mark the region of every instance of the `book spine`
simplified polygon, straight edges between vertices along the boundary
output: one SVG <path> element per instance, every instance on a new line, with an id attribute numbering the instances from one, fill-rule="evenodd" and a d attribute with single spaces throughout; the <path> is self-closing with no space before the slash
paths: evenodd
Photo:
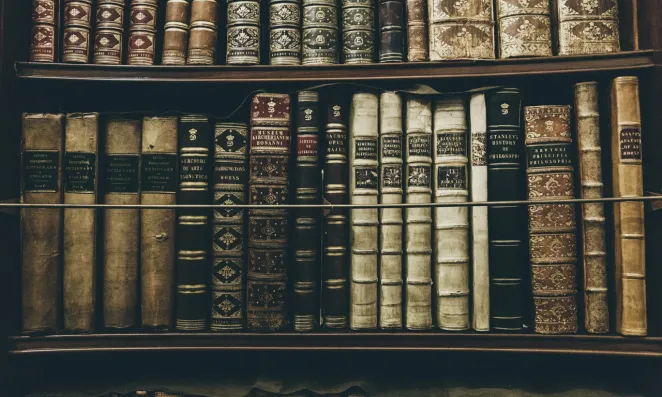
<path id="1" fill-rule="evenodd" d="M 189 16 L 190 0 L 168 0 L 166 6 L 163 43 L 162 65 L 185 65 L 187 58 L 189 27 Z"/>
<path id="2" fill-rule="evenodd" d="M 323 237 L 324 255 L 322 264 L 323 276 L 322 313 L 324 325 L 328 328 L 338 329 L 347 327 L 348 321 L 349 296 L 348 285 L 348 210 L 335 208 L 324 213 L 324 230 Z M 348 204 L 348 161 L 347 156 L 348 150 L 347 127 L 348 104 L 345 97 L 341 94 L 330 94 L 326 102 L 326 119 L 324 175 L 324 204 Z"/>
<path id="3" fill-rule="evenodd" d="M 57 54 L 58 31 L 59 9 L 59 2 L 56 0 L 32 0 L 32 22 L 29 58 L 30 62 L 55 62 Z"/>
<path id="4" fill-rule="evenodd" d="M 177 215 L 176 210 L 172 209 L 140 209 L 141 251 L 141 316 L 143 328 L 162 331 L 173 329 L 174 323 L 175 293 L 175 273 L 176 253 L 175 248 Z M 179 169 L 177 132 L 178 132 L 178 116 L 167 116 L 163 117 L 143 117 L 142 127 L 140 186 L 141 205 L 172 205 L 177 204 L 178 175 Z"/>
<path id="5" fill-rule="evenodd" d="M 428 207 L 406 208 L 405 214 L 406 224 L 406 237 L 405 244 L 406 260 L 405 264 L 406 274 L 406 328 L 412 330 L 423 330 L 432 328 L 432 276 L 431 272 L 432 264 L 432 209 Z M 406 195 L 406 202 L 410 204 L 426 204 L 431 203 L 432 191 L 432 102 L 423 98 L 411 97 L 407 99 L 406 128 L 406 147 L 405 151 L 406 165 L 405 177 Z"/>
<path id="6" fill-rule="evenodd" d="M 153 65 L 155 56 L 155 42 L 158 2 L 155 0 L 132 0 L 129 15 L 128 59 L 127 62 L 130 65 Z"/>
<path id="7" fill-rule="evenodd" d="M 489 261 L 488 208 L 483 206 L 470 208 L 471 218 L 472 288 L 471 287 L 473 307 L 472 328 L 476 331 L 490 331 L 490 282 Z M 470 100 L 470 124 L 471 128 L 470 143 L 470 193 L 471 201 L 478 202 L 488 201 L 488 178 L 486 145 L 487 131 L 486 93 L 473 94 Z"/>
<path id="8" fill-rule="evenodd" d="M 302 13 L 302 64 L 338 64 L 338 14 L 337 5 L 335 0 L 303 0 Z"/>
<path id="9" fill-rule="evenodd" d="M 214 137 L 214 169 L 213 174 L 214 204 L 229 207 L 213 209 L 211 300 L 211 323 L 210 327 L 212 331 L 238 330 L 243 328 L 245 320 L 244 287 L 246 255 L 245 244 L 245 209 L 234 209 L 229 206 L 247 204 L 246 188 L 248 181 L 248 147 L 247 142 L 248 126 L 244 123 L 217 122 L 215 126 Z"/>
<path id="10" fill-rule="evenodd" d="M 71 332 L 93 332 L 95 328 L 96 284 L 96 245 L 97 213 L 95 208 L 66 208 L 64 212 L 63 233 L 63 295 L 64 329 Z M 98 164 L 98 113 L 71 113 L 66 115 L 65 130 L 65 149 L 63 169 L 64 191 L 64 204 L 96 204 L 98 180 L 97 176 Z"/>
<path id="11" fill-rule="evenodd" d="M 499 52 L 500 58 L 525 57 L 552 56 L 551 11 L 550 0 L 541 0 L 534 2 L 521 2 L 517 0 L 497 0 L 496 4 L 497 10 L 497 21 L 499 41 Z"/>
<path id="12" fill-rule="evenodd" d="M 557 7 L 558 23 L 558 55 L 568 55 L 610 53 L 620 51 L 619 20 L 619 11 L 618 0 L 606 0 L 594 3 L 580 0 L 558 1 Z"/>
<path id="13" fill-rule="evenodd" d="M 494 21 L 492 0 L 468 0 L 460 2 L 456 7 L 451 0 L 428 0 L 429 34 L 429 55 L 431 61 L 463 59 L 495 59 L 494 42 Z"/>
<path id="14" fill-rule="evenodd" d="M 617 332 L 630 336 L 645 336 L 647 332 L 645 257 L 644 208 L 643 202 L 614 202 L 614 240 L 616 284 L 616 318 Z M 642 157 L 641 152 L 641 117 L 639 97 L 639 82 L 637 77 L 624 76 L 613 79 L 611 87 L 611 124 L 613 197 L 634 197 L 643 195 Z"/>
<path id="15" fill-rule="evenodd" d="M 350 293 L 350 328 L 355 330 L 372 329 L 377 328 L 377 306 L 378 256 L 378 239 L 379 221 L 377 208 L 368 208 L 364 209 L 354 208 L 351 212 L 350 242 L 351 248 L 350 270 L 351 274 Z M 378 98 L 376 94 L 359 92 L 353 95 L 350 116 L 350 191 L 350 204 L 374 205 L 378 203 L 379 164 L 378 159 Z"/>
<path id="16" fill-rule="evenodd" d="M 260 2 L 256 0 L 236 0 L 228 2 L 227 15 L 227 64 L 236 64 L 255 65 L 260 63 Z"/>
<path id="17" fill-rule="evenodd" d="M 301 64 L 301 4 L 300 0 L 270 0 L 270 6 L 269 10 L 270 18 L 269 24 L 270 64 L 273 65 L 296 65 Z"/>
<path id="18" fill-rule="evenodd" d="M 584 305 L 585 311 L 584 322 L 587 333 L 605 333 L 609 331 L 609 317 L 607 275 L 607 263 L 604 204 L 600 203 L 586 203 L 580 204 L 581 222 L 581 237 L 583 258 L 584 292 Z M 598 102 L 599 95 L 597 83 L 593 82 L 577 83 L 574 87 L 575 120 L 576 126 L 578 164 L 580 187 L 580 199 L 598 199 L 604 197 L 602 177 L 602 152 L 600 144 L 600 119 Z"/>
<path id="19" fill-rule="evenodd" d="M 379 62 L 403 62 L 405 59 L 404 42 L 404 5 L 403 0 L 379 0 L 379 11 L 380 39 Z"/>
<path id="20" fill-rule="evenodd" d="M 118 65 L 122 63 L 123 42 L 124 12 L 125 4 L 124 0 L 99 0 L 97 8 L 93 61 L 96 64 L 101 64 Z"/>
<path id="21" fill-rule="evenodd" d="M 428 61 L 429 57 L 428 44 L 427 17 L 426 6 L 426 0 L 406 0 L 407 26 L 407 58 L 409 62 L 423 62 Z"/>
<path id="22" fill-rule="evenodd" d="M 183 209 L 177 211 L 178 222 L 177 229 L 178 242 L 176 283 L 177 287 L 176 314 L 176 328 L 180 331 L 200 331 L 205 329 L 208 315 L 208 289 L 210 270 L 210 220 L 211 210 L 207 208 Z M 212 139 L 212 129 L 207 116 L 190 114 L 181 116 L 178 130 L 179 148 L 179 188 L 176 202 L 183 205 L 190 204 L 200 205 L 211 204 L 210 184 L 209 180 L 211 175 L 210 150 Z"/>
<path id="23" fill-rule="evenodd" d="M 374 0 L 342 0 L 342 26 L 343 62 L 347 64 L 354 64 L 369 63 L 373 62 L 374 54 L 375 33 L 374 20 Z"/>
<path id="24" fill-rule="evenodd" d="M 535 313 L 535 332 L 545 334 L 573 333 L 577 331 L 576 276 L 577 255 L 575 209 L 574 204 L 542 204 L 529 206 L 529 247 L 532 278 L 532 289 Z M 529 200 L 574 199 L 574 179 L 571 154 L 570 105 L 567 106 L 532 106 L 524 108 L 525 125 L 528 191 Z"/>
<path id="25" fill-rule="evenodd" d="M 138 294 L 139 244 L 139 208 L 114 208 L 103 210 L 103 310 L 104 328 L 124 329 L 134 327 L 137 319 L 137 310 L 139 305 Z M 142 128 L 141 121 L 137 119 L 109 119 L 105 125 L 105 145 L 103 167 L 103 200 L 104 204 L 123 205 L 140 205 L 139 185 L 140 179 L 140 149 Z"/>
<path id="26" fill-rule="evenodd" d="M 380 212 L 380 260 L 379 264 L 380 296 L 379 310 L 380 328 L 385 329 L 399 329 L 403 327 L 402 305 L 403 301 L 402 292 L 403 280 L 402 276 L 403 254 L 403 219 L 402 208 L 382 208 Z M 403 188 L 402 174 L 403 168 L 402 144 L 403 132 L 402 108 L 403 104 L 400 95 L 393 92 L 381 93 L 380 125 L 380 204 L 402 204 Z"/>
<path id="27" fill-rule="evenodd" d="M 90 43 L 92 10 L 92 0 L 65 0 L 64 6 L 62 56 L 62 61 L 66 63 L 88 63 L 90 52 Z"/>
<path id="28" fill-rule="evenodd" d="M 59 329 L 59 316 L 61 312 L 60 289 L 61 270 L 62 216 L 62 208 L 20 208 L 20 219 L 21 249 L 22 254 L 21 283 L 22 332 L 26 334 L 35 333 L 56 333 Z M 22 147 L 21 204 L 62 204 L 62 156 L 64 133 L 63 114 L 37 114 L 23 113 L 22 118 Z"/>
<path id="29" fill-rule="evenodd" d="M 247 316 L 248 328 L 257 331 L 267 331 L 274 332 L 285 329 L 289 323 L 289 302 L 287 289 L 289 260 L 288 255 L 289 229 L 287 209 L 253 209 L 249 210 L 248 242 L 249 258 L 247 277 Z M 291 106 L 290 97 L 286 94 L 261 93 L 254 96 L 251 109 L 249 192 L 249 204 L 272 205 L 286 204 L 288 200 L 290 141 L 290 120 Z"/>

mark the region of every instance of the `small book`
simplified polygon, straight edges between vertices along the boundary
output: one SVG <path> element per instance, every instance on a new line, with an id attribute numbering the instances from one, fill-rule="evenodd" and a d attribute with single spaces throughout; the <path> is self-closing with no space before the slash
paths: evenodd
<path id="1" fill-rule="evenodd" d="M 96 64 L 103 64 L 118 65 L 122 63 L 123 49 L 124 14 L 125 4 L 124 0 L 99 0 L 97 6 L 94 47 L 93 62 Z"/>
<path id="2" fill-rule="evenodd" d="M 429 55 L 431 61 L 463 59 L 495 59 L 494 42 L 494 21 L 492 0 L 428 0 L 429 34 Z"/>
<path id="3" fill-rule="evenodd" d="M 427 16 L 425 0 L 406 0 L 407 28 L 407 60 L 410 62 L 423 62 L 428 61 L 429 56 L 428 45 Z"/>
<path id="4" fill-rule="evenodd" d="M 380 37 L 379 62 L 387 63 L 388 62 L 403 62 L 405 59 L 405 34 L 404 25 L 405 17 L 403 0 L 379 0 L 379 19 Z"/>
<path id="5" fill-rule="evenodd" d="M 31 5 L 32 15 L 32 25 L 30 37 L 29 61 L 34 62 L 55 62 L 58 54 L 58 41 L 59 35 L 58 31 L 59 17 L 59 0 L 33 0 Z"/>
<path id="6" fill-rule="evenodd" d="M 62 62 L 69 63 L 88 63 L 91 46 L 90 42 L 92 15 L 92 0 L 65 0 L 63 12 L 63 32 L 62 55 Z"/>
<path id="7" fill-rule="evenodd" d="M 558 2 L 558 55 L 568 55 L 620 52 L 619 21 L 619 13 L 618 0 L 587 1 L 583 0 L 567 0 Z"/>
<path id="8" fill-rule="evenodd" d="M 155 60 L 155 39 L 157 27 L 157 18 L 158 0 L 131 0 L 131 4 L 129 14 L 129 18 L 128 57 L 127 63 L 130 65 L 153 65 Z"/>
<path id="9" fill-rule="evenodd" d="M 228 2 L 227 9 L 227 64 L 239 64 L 252 65 L 260 63 L 260 28 L 261 24 L 260 17 L 260 2 L 256 0 L 233 0 Z"/>
<path id="10" fill-rule="evenodd" d="M 269 5 L 269 33 L 270 65 L 296 65 L 301 64 L 301 2 L 298 0 L 270 0 Z"/>
<path id="11" fill-rule="evenodd" d="M 551 7 L 550 0 L 535 0 L 531 1 L 509 0 L 496 0 L 497 12 L 497 21 L 499 41 L 499 58 L 526 57 L 552 56 Z"/>
<path id="12" fill-rule="evenodd" d="M 166 5 L 165 20 L 163 38 L 163 46 L 161 63 L 164 65 L 185 65 L 187 58 L 189 31 L 189 19 L 190 0 L 168 0 Z"/>
<path id="13" fill-rule="evenodd" d="M 335 0 L 303 0 L 302 13 L 302 64 L 338 64 L 338 12 L 337 5 Z"/>
<path id="14" fill-rule="evenodd" d="M 356 64 L 369 63 L 373 62 L 375 49 L 375 45 L 374 0 L 342 0 L 342 34 L 343 56 L 343 63 L 348 64 Z"/>

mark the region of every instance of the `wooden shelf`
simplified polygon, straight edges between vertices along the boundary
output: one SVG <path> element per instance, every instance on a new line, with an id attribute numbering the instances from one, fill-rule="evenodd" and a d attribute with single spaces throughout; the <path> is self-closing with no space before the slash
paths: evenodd
<path id="1" fill-rule="evenodd" d="M 182 82 L 306 82 L 324 82 L 388 80 L 436 79 L 519 76 L 627 71 L 654 67 L 654 51 L 631 51 L 611 54 L 492 60 L 410 63 L 351 65 L 318 65 L 274 66 L 266 65 L 244 66 L 215 65 L 205 66 L 133 66 L 123 65 L 111 66 L 99 65 L 57 64 L 18 62 L 15 67 L 18 79 L 43 79 L 109 81 Z"/>

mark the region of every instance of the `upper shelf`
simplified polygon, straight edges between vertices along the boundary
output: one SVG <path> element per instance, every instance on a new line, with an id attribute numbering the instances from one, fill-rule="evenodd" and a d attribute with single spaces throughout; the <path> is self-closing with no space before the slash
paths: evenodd
<path id="1" fill-rule="evenodd" d="M 111 81 L 192 82 L 198 81 L 211 82 L 324 82 L 389 80 L 435 79 L 547 75 L 607 71 L 615 72 L 649 68 L 654 66 L 654 50 L 622 52 L 610 54 L 511 59 L 410 63 L 380 63 L 361 65 L 308 65 L 286 66 L 257 65 L 251 66 L 212 65 L 208 66 L 136 66 L 120 65 L 116 66 L 17 62 L 15 69 L 19 79 L 43 79 Z"/>

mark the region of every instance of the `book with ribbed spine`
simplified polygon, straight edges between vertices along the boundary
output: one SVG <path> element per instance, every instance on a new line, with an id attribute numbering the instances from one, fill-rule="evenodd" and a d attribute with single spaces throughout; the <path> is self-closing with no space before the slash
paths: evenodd
<path id="1" fill-rule="evenodd" d="M 302 64 L 338 64 L 338 14 L 337 5 L 335 0 L 303 0 L 302 11 Z"/>
<path id="2" fill-rule="evenodd" d="M 422 62 L 427 61 L 429 57 L 428 42 L 426 0 L 406 0 L 407 26 L 407 60 L 410 62 Z"/>
<path id="3" fill-rule="evenodd" d="M 403 0 L 379 0 L 379 21 L 380 37 L 379 62 L 403 62 L 405 59 L 405 34 L 404 25 L 405 17 Z"/>
<path id="4" fill-rule="evenodd" d="M 501 58 L 536 56 L 552 56 L 551 9 L 550 0 L 497 0 L 496 8 L 499 43 L 499 54 Z"/>
<path id="5" fill-rule="evenodd" d="M 189 30 L 189 19 L 190 0 L 168 0 L 166 6 L 165 20 L 163 38 L 162 58 L 161 63 L 164 65 L 185 65 L 187 57 Z"/>
<path id="6" fill-rule="evenodd" d="M 30 43 L 29 58 L 31 62 L 56 62 L 58 54 L 58 48 L 59 1 L 55 0 L 33 0 L 31 5 L 32 15 L 32 25 L 30 37 Z"/>
<path id="7" fill-rule="evenodd" d="M 155 49 L 156 45 L 155 41 L 157 26 L 158 8 L 158 4 L 157 0 L 131 0 L 131 4 L 129 12 L 129 27 L 127 64 L 132 65 L 153 65 L 155 58 Z"/>
<path id="8" fill-rule="evenodd" d="M 342 25 L 343 63 L 350 64 L 370 63 L 373 62 L 375 47 L 374 0 L 342 0 Z"/>
<path id="9" fill-rule="evenodd" d="M 296 65 L 301 63 L 301 2 L 298 0 L 270 0 L 269 5 L 269 32 L 270 64 L 275 65 Z"/>
<path id="10" fill-rule="evenodd" d="M 227 11 L 227 55 L 226 60 L 227 64 L 242 64 L 251 65 L 260 63 L 260 2 L 255 0 L 234 0 L 228 2 Z"/>
<path id="11" fill-rule="evenodd" d="M 580 0 L 557 0 L 558 31 L 558 55 L 568 55 L 620 52 L 619 19 L 619 0 L 586 1 Z"/>
<path id="12" fill-rule="evenodd" d="M 109 64 L 118 65 L 122 63 L 123 48 L 124 18 L 125 0 L 99 0 L 96 11 L 96 20 L 94 46 L 93 63 L 98 64 Z"/>
<path id="13" fill-rule="evenodd" d="M 69 63 L 88 63 L 91 46 L 90 42 L 92 15 L 92 0 L 65 0 L 63 10 L 63 28 L 62 51 L 62 62 Z"/>
<path id="14" fill-rule="evenodd" d="M 189 65 L 215 65 L 217 54 L 216 54 L 218 35 L 219 6 L 217 0 L 193 0 L 191 4 L 191 16 L 189 26 L 189 33 L 188 50 L 186 62 Z"/>

